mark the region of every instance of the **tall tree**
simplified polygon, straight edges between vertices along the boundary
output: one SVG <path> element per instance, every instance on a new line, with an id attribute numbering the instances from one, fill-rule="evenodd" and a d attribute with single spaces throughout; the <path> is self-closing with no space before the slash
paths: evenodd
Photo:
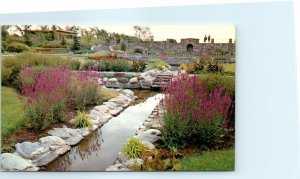
<path id="1" fill-rule="evenodd" d="M 6 37 L 9 36 L 9 32 L 8 31 L 11 26 L 12 25 L 4 25 L 2 26 L 1 27 L 1 40 L 4 41 L 5 41 Z"/>
<path id="2" fill-rule="evenodd" d="M 93 30 L 83 29 L 82 28 L 82 33 L 83 31 L 81 38 L 83 41 L 84 39 L 85 43 L 86 41 L 89 46 L 92 45 L 92 44 L 95 40 L 95 36 L 93 32 L 91 31 Z"/>
<path id="3" fill-rule="evenodd" d="M 135 32 L 135 36 L 143 41 L 150 41 L 154 39 L 152 38 L 154 38 L 152 33 L 150 27 L 146 26 L 141 26 L 135 25 L 137 26 L 133 26 Z"/>

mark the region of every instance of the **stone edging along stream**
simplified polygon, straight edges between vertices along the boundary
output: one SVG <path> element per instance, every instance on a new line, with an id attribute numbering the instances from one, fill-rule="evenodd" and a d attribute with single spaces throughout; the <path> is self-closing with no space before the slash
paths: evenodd
<path id="1" fill-rule="evenodd" d="M 49 136 L 44 137 L 40 138 L 38 142 L 30 142 L 26 141 L 15 145 L 16 149 L 16 153 L 3 153 L 0 157 L 1 171 L 38 171 L 40 167 L 44 166 L 48 164 L 60 156 L 71 150 L 71 146 L 77 145 L 80 141 L 100 127 L 101 127 L 110 119 L 114 116 L 118 115 L 122 110 L 130 105 L 136 98 L 134 94 L 131 90 L 125 89 L 115 98 L 113 98 L 106 102 L 102 105 L 96 106 L 90 111 L 89 116 L 93 124 L 92 128 L 84 128 L 78 129 L 68 128 L 64 125 L 63 128 L 55 128 L 48 131 Z M 74 122 L 74 120 L 71 120 L 70 123 Z"/>
<path id="2" fill-rule="evenodd" d="M 162 100 L 164 97 L 163 95 L 162 98 L 154 109 L 145 121 L 139 128 L 136 132 L 135 137 L 138 139 L 150 150 L 155 149 L 154 143 L 161 139 L 161 130 L 163 123 L 163 122 L 162 118 L 164 113 L 162 105 Z M 138 158 L 129 158 L 126 156 L 121 153 L 123 152 L 119 152 L 118 156 L 113 165 L 107 167 L 105 171 L 133 171 L 132 168 L 135 165 L 141 166 L 142 165 L 144 161 L 142 159 Z"/>

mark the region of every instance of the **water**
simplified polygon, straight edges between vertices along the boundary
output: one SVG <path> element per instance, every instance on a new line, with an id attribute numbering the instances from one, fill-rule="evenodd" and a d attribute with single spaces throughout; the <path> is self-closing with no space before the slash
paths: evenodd
<path id="1" fill-rule="evenodd" d="M 59 158 L 54 161 L 45 167 L 45 171 L 103 171 L 115 161 L 119 152 L 124 144 L 125 144 L 128 138 L 134 135 L 139 126 L 141 126 L 145 120 L 151 113 L 152 111 L 158 103 L 162 96 L 162 95 L 154 92 L 148 91 L 133 91 L 139 98 L 136 102 L 129 107 L 124 110 L 121 114 L 113 118 L 101 128 L 97 130 L 92 134 L 85 139 L 78 145 L 72 148 L 70 152 Z"/>

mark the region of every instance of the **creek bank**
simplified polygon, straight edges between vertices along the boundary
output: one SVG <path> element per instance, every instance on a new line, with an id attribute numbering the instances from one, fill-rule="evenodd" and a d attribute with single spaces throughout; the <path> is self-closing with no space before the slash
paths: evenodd
<path id="1" fill-rule="evenodd" d="M 134 137 L 138 138 L 147 148 L 151 150 L 155 149 L 155 145 L 154 144 L 160 140 L 161 140 L 161 130 L 163 125 L 163 121 L 162 119 L 163 117 L 162 98 L 159 103 L 144 122 L 138 129 L 135 134 Z M 126 156 L 120 151 L 117 158 L 111 166 L 107 167 L 105 171 L 133 171 L 133 166 L 136 165 L 140 167 L 143 163 L 143 160 L 139 158 L 129 158 Z"/>
<path id="2" fill-rule="evenodd" d="M 97 129 L 102 126 L 114 116 L 118 115 L 122 110 L 128 106 L 137 98 L 131 90 L 125 89 L 115 98 L 111 99 L 107 102 L 100 106 L 96 106 L 90 111 L 89 116 L 93 124 L 92 128 L 85 128 L 75 129 L 64 126 L 61 128 L 54 128 L 48 131 L 49 136 L 43 137 L 38 140 L 38 142 L 29 142 L 27 141 L 15 144 L 16 152 L 12 154 L 10 153 L 4 153 L 0 155 L 1 171 L 38 171 L 40 167 L 44 166 L 48 164 L 62 155 L 70 151 L 72 146 L 76 145 L 80 142 L 87 136 L 94 132 Z M 70 120 L 70 124 L 74 122 L 74 120 Z"/>

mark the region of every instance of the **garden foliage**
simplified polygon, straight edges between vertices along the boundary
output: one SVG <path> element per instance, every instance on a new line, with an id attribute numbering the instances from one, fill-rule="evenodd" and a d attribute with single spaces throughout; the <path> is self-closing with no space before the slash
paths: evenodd
<path id="1" fill-rule="evenodd" d="M 78 113 L 75 119 L 74 126 L 73 124 L 74 128 L 83 128 L 87 127 L 91 128 L 92 127 L 92 123 L 88 115 L 84 112 L 82 112 L 78 111 Z"/>
<path id="2" fill-rule="evenodd" d="M 232 99 L 229 94 L 225 91 L 223 85 L 210 92 L 207 88 L 208 80 L 201 81 L 199 76 L 190 77 L 185 74 L 180 74 L 179 77 L 168 86 L 163 89 L 164 93 L 166 96 L 164 101 L 167 111 L 164 117 L 165 124 L 163 128 L 163 140 L 168 147 L 178 147 L 186 142 L 198 144 L 206 146 L 212 146 L 222 141 L 222 139 L 226 134 L 226 130 L 228 123 L 228 119 L 231 113 L 230 108 L 232 104 Z"/>
<path id="3" fill-rule="evenodd" d="M 97 87 L 90 75 L 86 73 L 75 73 L 63 67 L 56 68 L 34 67 L 25 67 L 20 71 L 21 93 L 26 96 L 25 114 L 25 118 L 28 125 L 36 130 L 44 130 L 52 123 L 64 120 L 64 114 L 67 109 L 75 109 L 82 110 L 89 105 L 96 104 L 99 98 L 99 94 L 97 90 Z"/>
<path id="4" fill-rule="evenodd" d="M 134 137 L 130 137 L 132 138 L 129 138 L 127 143 L 124 146 L 121 151 L 123 154 L 130 158 L 139 158 L 141 157 L 143 152 L 147 149 L 144 144 L 141 143 L 141 141 Z"/>

